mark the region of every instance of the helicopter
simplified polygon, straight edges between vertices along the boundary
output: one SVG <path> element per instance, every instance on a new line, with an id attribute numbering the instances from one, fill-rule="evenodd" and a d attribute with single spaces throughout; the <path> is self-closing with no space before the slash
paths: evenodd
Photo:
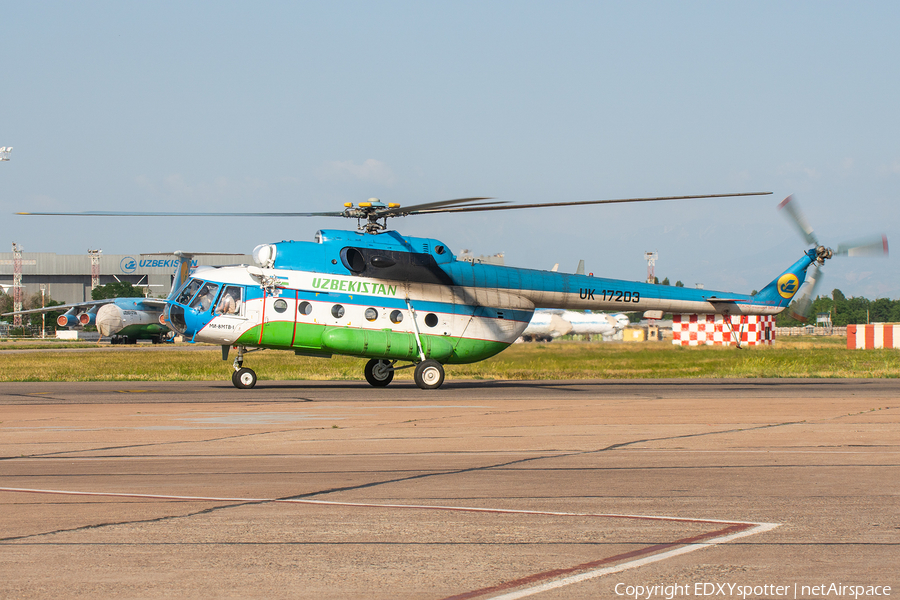
<path id="1" fill-rule="evenodd" d="M 232 384 L 241 390 L 255 387 L 258 375 L 244 364 L 247 354 L 264 349 L 288 350 L 298 355 L 328 358 L 336 354 L 365 358 L 364 377 L 372 387 L 388 386 L 398 370 L 412 368 L 415 384 L 424 391 L 440 388 L 446 379 L 443 365 L 472 363 L 490 358 L 508 347 L 523 333 L 537 308 L 624 312 L 715 313 L 729 315 L 775 315 L 786 308 L 803 285 L 810 265 L 818 267 L 837 254 L 866 253 L 878 244 L 830 250 L 806 234 L 814 246 L 755 295 L 684 288 L 459 260 L 443 241 L 402 235 L 386 226 L 389 218 L 426 214 L 474 212 L 566 206 L 766 195 L 772 192 L 743 193 L 524 204 L 514 204 L 485 197 L 462 198 L 405 206 L 373 200 L 345 204 L 342 211 L 297 213 L 88 212 L 68 213 L 64 216 L 212 216 L 337 217 L 357 219 L 357 231 L 320 229 L 312 242 L 286 241 L 258 245 L 252 252 L 254 264 L 190 268 L 192 253 L 176 253 L 180 260 L 164 313 L 166 324 L 189 341 L 221 345 L 223 361 L 234 347 Z M 792 205 L 790 211 L 802 232 L 809 228 Z M 64 213 L 17 213 L 35 215 L 60 215 Z"/>

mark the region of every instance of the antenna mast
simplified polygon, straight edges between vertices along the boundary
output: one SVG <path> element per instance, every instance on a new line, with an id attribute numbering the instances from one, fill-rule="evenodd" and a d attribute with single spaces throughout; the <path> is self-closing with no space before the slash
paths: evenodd
<path id="1" fill-rule="evenodd" d="M 100 266 L 100 255 L 103 250 L 93 250 L 89 249 L 88 252 L 91 258 L 91 290 L 95 289 L 99 286 Z"/>
<path id="2" fill-rule="evenodd" d="M 658 257 L 658 252 L 645 252 L 645 258 L 648 262 L 647 283 L 651 284 L 655 283 L 655 262 Z"/>
<path id="3" fill-rule="evenodd" d="M 12 243 L 13 259 L 13 297 L 14 301 L 13 310 L 17 313 L 23 309 L 23 295 L 24 297 L 22 282 L 22 247 L 14 242 Z M 14 316 L 13 325 L 17 328 L 22 327 L 22 317 L 19 313 Z"/>

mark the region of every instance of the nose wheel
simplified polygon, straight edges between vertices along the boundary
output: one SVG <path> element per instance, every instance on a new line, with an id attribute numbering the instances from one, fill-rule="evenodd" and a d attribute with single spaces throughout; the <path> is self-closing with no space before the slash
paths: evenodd
<path id="1" fill-rule="evenodd" d="M 232 375 L 232 382 L 235 387 L 239 389 L 251 389 L 257 384 L 257 375 L 252 369 L 243 367 L 244 355 L 251 352 L 259 350 L 248 350 L 242 346 L 237 347 L 238 353 L 233 362 L 234 371 Z M 223 346 L 223 360 L 227 359 L 229 346 Z"/>
<path id="2" fill-rule="evenodd" d="M 257 379 L 257 375 L 252 369 L 246 368 L 241 368 L 232 374 L 232 381 L 234 386 L 239 389 L 251 389 L 256 385 Z"/>

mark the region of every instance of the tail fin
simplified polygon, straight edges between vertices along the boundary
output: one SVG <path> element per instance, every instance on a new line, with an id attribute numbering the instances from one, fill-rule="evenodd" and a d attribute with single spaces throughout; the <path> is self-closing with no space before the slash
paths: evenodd
<path id="1" fill-rule="evenodd" d="M 197 266 L 194 259 L 198 256 L 213 255 L 223 256 L 230 255 L 226 253 L 210 252 L 188 252 L 176 251 L 165 253 L 142 253 L 141 256 L 171 256 L 173 255 L 177 257 L 177 263 L 171 290 L 167 299 L 171 299 L 176 291 L 180 288 L 189 277 L 193 268 Z M 169 260 L 165 262 L 169 265 Z"/>
<path id="2" fill-rule="evenodd" d="M 809 252 L 761 290 L 753 298 L 756 303 L 782 307 L 788 306 L 805 281 L 807 270 L 817 257 L 814 249 Z"/>
<path id="3" fill-rule="evenodd" d="M 178 264 L 168 299 L 171 299 L 177 291 L 189 277 L 191 271 L 194 254 L 180 251 L 177 251 L 173 253 L 178 259 Z"/>

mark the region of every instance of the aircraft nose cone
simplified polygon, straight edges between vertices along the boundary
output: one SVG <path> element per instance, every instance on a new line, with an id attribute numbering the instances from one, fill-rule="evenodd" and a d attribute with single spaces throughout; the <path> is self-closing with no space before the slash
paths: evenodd
<path id="1" fill-rule="evenodd" d="M 124 316 L 122 311 L 116 304 L 104 304 L 97 312 L 95 323 L 98 330 L 101 336 L 108 337 L 113 336 L 124 327 Z"/>

